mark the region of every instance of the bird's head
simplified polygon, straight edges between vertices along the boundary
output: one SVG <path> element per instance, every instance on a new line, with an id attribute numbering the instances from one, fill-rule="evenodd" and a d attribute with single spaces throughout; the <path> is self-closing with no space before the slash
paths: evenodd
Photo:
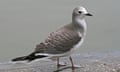
<path id="1" fill-rule="evenodd" d="M 86 16 L 91 16 L 93 15 L 89 13 L 84 7 L 80 6 L 76 7 L 73 11 L 73 16 L 76 17 L 76 16 L 80 18 L 84 18 Z"/>

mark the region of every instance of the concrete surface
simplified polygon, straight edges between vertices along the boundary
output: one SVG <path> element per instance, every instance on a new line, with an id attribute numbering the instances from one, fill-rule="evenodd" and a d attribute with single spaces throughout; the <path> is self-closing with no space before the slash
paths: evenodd
<path id="1" fill-rule="evenodd" d="M 66 66 L 62 67 L 58 70 L 57 71 L 56 62 L 51 61 L 46 59 L 42 60 L 37 60 L 29 63 L 27 62 L 15 62 L 17 63 L 9 62 L 1 63 L 0 66 L 0 72 L 116 72 L 120 72 L 120 51 L 115 51 L 113 52 L 108 52 L 94 53 L 96 52 L 92 53 L 76 54 L 72 55 L 74 62 L 75 65 L 82 66 L 79 68 L 75 68 L 75 70 L 73 71 L 71 69 L 69 66 L 70 66 L 70 60 L 69 62 L 68 57 L 62 58 L 60 60 L 61 62 L 65 62 L 66 64 Z"/>

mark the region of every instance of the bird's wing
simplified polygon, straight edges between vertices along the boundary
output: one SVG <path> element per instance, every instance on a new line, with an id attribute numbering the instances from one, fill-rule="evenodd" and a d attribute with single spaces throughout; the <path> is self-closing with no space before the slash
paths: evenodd
<path id="1" fill-rule="evenodd" d="M 48 37 L 45 41 L 46 42 L 43 42 L 36 46 L 35 51 L 38 52 L 43 53 L 54 54 L 58 54 L 69 51 L 70 50 L 81 40 L 81 38 L 75 29 L 72 29 L 72 27 L 66 26 L 62 28 L 61 28 L 54 32 L 50 33 Z"/>

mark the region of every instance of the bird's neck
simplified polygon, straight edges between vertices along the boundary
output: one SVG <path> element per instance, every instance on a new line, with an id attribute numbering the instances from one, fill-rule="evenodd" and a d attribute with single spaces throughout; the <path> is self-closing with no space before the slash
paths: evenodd
<path id="1" fill-rule="evenodd" d="M 72 19 L 72 23 L 76 25 L 77 27 L 78 25 L 79 30 L 82 32 L 84 33 L 82 34 L 86 33 L 87 27 L 86 22 L 84 18 L 74 17 Z"/>

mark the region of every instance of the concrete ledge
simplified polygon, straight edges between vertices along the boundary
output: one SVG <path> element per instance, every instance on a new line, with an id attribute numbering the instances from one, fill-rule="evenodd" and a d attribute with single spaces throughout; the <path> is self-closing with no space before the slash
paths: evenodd
<path id="1" fill-rule="evenodd" d="M 116 51 L 114 52 L 108 52 L 94 53 L 80 54 L 72 55 L 75 65 L 79 65 L 83 67 L 77 68 L 76 68 L 74 72 L 115 72 L 120 72 L 120 51 Z M 0 72 L 52 72 L 56 71 L 57 67 L 56 69 L 56 63 L 52 61 L 45 59 L 47 60 L 37 60 L 30 63 L 24 62 L 18 62 L 14 63 L 12 62 L 0 63 Z M 70 63 L 67 57 L 65 58 L 61 58 L 60 61 L 62 62 L 66 62 L 67 64 L 67 66 L 63 67 L 58 71 L 60 72 L 73 72 L 71 69 L 72 68 L 67 67 L 71 64 Z"/>

